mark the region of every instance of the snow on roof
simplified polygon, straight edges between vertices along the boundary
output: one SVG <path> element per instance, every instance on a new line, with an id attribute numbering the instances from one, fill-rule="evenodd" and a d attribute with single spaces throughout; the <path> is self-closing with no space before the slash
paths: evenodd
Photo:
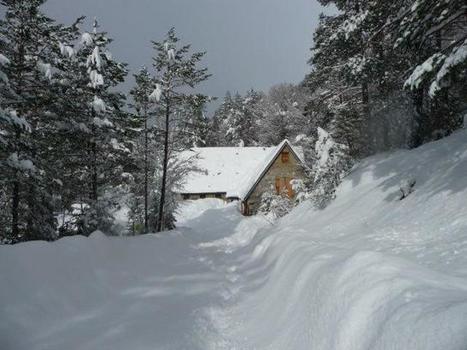
<path id="1" fill-rule="evenodd" d="M 182 157 L 190 157 L 197 156 L 196 167 L 201 170 L 190 173 L 185 180 L 183 187 L 177 192 L 189 194 L 214 193 L 226 193 L 228 197 L 235 197 L 243 199 L 260 178 L 269 165 L 275 158 L 277 154 L 285 145 L 289 146 L 302 162 L 303 158 L 300 149 L 295 148 L 285 139 L 280 145 L 273 147 L 216 147 L 196 148 L 182 153 Z"/>
<path id="2" fill-rule="evenodd" d="M 226 193 L 231 191 L 243 181 L 250 176 L 252 172 L 261 164 L 263 164 L 266 157 L 276 147 L 208 147 L 204 148 L 193 148 L 192 150 L 183 152 L 181 157 L 197 156 L 196 166 L 200 171 L 190 173 L 187 177 L 179 193 Z"/>

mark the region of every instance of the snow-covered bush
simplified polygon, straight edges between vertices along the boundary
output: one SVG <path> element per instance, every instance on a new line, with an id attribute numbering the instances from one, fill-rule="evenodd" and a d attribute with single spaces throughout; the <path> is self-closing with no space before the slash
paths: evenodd
<path id="1" fill-rule="evenodd" d="M 114 218 L 111 212 L 114 204 L 109 198 L 101 198 L 90 205 L 84 205 L 79 214 L 75 213 L 73 220 L 67 227 L 62 227 L 61 235 L 80 234 L 88 236 L 93 232 L 98 229 L 112 235 L 111 229 L 114 221 Z M 70 231 L 66 232 L 62 230 L 66 228 Z"/>
<path id="2" fill-rule="evenodd" d="M 292 210 L 294 206 L 294 201 L 288 197 L 287 193 L 276 194 L 273 190 L 265 192 L 262 196 L 261 201 L 258 211 L 259 213 L 264 215 L 269 218 L 274 220 L 284 216 Z"/>
<path id="3" fill-rule="evenodd" d="M 97 201 L 81 202 L 72 204 L 69 209 L 57 215 L 58 227 L 58 233 L 59 237 L 79 234 L 80 235 L 88 236 L 94 231 L 99 230 L 108 235 L 121 235 L 125 233 L 116 223 L 115 213 L 122 209 L 122 205 L 126 206 L 125 200 L 128 190 L 125 186 L 119 186 L 104 190 Z"/>
<path id="4" fill-rule="evenodd" d="M 316 160 L 311 172 L 311 197 L 315 204 L 319 208 L 324 208 L 331 200 L 335 198 L 335 190 L 340 183 L 343 177 L 347 174 L 351 167 L 352 163 L 351 159 L 348 154 L 348 147 L 336 142 L 331 135 L 322 128 L 318 128 L 318 139 L 315 145 L 315 154 Z"/>
<path id="5" fill-rule="evenodd" d="M 291 185 L 292 189 L 295 194 L 294 200 L 295 199 L 296 204 L 300 203 L 310 198 L 309 192 L 307 184 L 304 180 L 300 179 L 295 179 L 291 180 Z"/>

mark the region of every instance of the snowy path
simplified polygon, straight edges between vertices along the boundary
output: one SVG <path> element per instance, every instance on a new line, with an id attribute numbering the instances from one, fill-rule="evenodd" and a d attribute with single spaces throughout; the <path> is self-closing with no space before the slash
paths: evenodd
<path id="1" fill-rule="evenodd" d="M 66 238 L 54 243 L 34 242 L 11 247 L 0 247 L 0 266 L 8 267 L 9 273 L 0 275 L 0 298 L 3 302 L 0 311 L 0 345 L 1 350 L 45 349 L 205 349 L 212 346 L 214 331 L 210 325 L 211 321 L 206 313 L 211 307 L 220 305 L 233 294 L 230 286 L 237 277 L 233 269 L 226 264 L 222 251 L 215 247 L 209 247 L 210 243 L 241 231 L 243 237 L 253 236 L 258 228 L 266 223 L 263 219 L 248 219 L 248 227 L 243 224 L 243 219 L 232 205 L 206 212 L 197 218 L 197 213 L 185 213 L 194 217 L 182 223 L 183 227 L 176 232 L 157 237 L 153 235 L 134 238 L 110 238 L 97 234 L 89 239 L 81 237 Z"/>
<path id="2" fill-rule="evenodd" d="M 416 150 L 379 155 L 365 160 L 339 187 L 336 200 L 322 212 L 305 203 L 273 226 L 261 217 L 242 218 L 232 205 L 226 207 L 215 201 L 199 201 L 184 208 L 179 228 L 176 232 L 132 238 L 110 238 L 100 235 L 66 238 L 53 243 L 35 242 L 0 248 L 0 350 L 82 350 L 173 349 L 370 350 L 467 350 L 467 163 L 467 131 L 462 131 L 439 142 L 428 144 Z M 400 180 L 416 178 L 415 192 L 402 201 L 398 200 Z"/>

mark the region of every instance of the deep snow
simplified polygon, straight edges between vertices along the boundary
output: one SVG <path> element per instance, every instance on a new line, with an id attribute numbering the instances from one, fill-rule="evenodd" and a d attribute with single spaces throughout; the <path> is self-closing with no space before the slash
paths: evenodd
<path id="1" fill-rule="evenodd" d="M 54 243 L 34 242 L 0 248 L 0 349 L 229 349 L 400 350 L 467 350 L 467 131 L 463 130 L 446 139 L 426 145 L 416 150 L 382 154 L 363 161 L 338 189 L 336 200 L 325 210 L 315 211 L 307 202 L 273 225 L 262 217 L 241 218 L 235 204 L 225 205 L 215 200 L 188 203 L 180 212 L 180 227 L 176 232 L 132 238 L 109 238 L 97 233 L 90 238 L 72 237 Z M 415 180 L 414 191 L 401 201 L 400 183 Z"/>

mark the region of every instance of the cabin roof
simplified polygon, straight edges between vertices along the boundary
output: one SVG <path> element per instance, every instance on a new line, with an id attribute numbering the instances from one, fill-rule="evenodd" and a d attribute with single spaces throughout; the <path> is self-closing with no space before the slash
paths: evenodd
<path id="1" fill-rule="evenodd" d="M 192 172 L 187 175 L 183 185 L 178 192 L 185 194 L 216 193 L 226 193 L 226 197 L 243 199 L 253 189 L 276 158 L 281 151 L 288 145 L 296 155 L 301 162 L 302 160 L 301 150 L 293 147 L 286 139 L 280 145 L 273 147 L 217 147 L 195 148 L 182 153 L 182 157 L 187 158 L 196 157 L 195 165 L 200 171 Z"/>

